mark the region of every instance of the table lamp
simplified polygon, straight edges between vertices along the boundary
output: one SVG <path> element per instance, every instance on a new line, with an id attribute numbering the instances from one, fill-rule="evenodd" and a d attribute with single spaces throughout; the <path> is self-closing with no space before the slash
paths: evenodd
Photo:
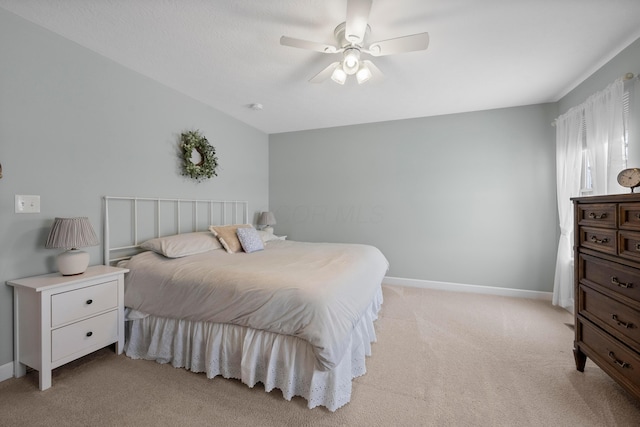
<path id="1" fill-rule="evenodd" d="M 89 265 L 90 255 L 84 251 L 78 250 L 78 248 L 98 245 L 99 241 L 87 217 L 78 217 L 74 218 L 55 218 L 53 226 L 49 234 L 45 247 L 49 249 L 58 248 L 68 249 L 57 256 L 56 262 L 59 272 L 63 275 L 74 275 L 84 273 Z"/>
<path id="2" fill-rule="evenodd" d="M 258 223 L 259 226 L 263 226 L 261 230 L 271 233 L 273 233 L 273 229 L 272 225 L 276 225 L 276 220 L 274 214 L 271 212 L 262 212 L 259 218 Z"/>

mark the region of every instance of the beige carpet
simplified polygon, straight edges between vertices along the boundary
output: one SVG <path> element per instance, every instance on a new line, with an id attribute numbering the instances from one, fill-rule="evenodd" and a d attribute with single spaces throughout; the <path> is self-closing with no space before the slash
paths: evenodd
<path id="1" fill-rule="evenodd" d="M 22 379 L 11 379 L 0 383 L 0 425 L 5 426 L 228 426 L 591 426 L 640 426 L 640 404 L 589 360 L 584 373 L 576 372 L 572 353 L 573 331 L 566 325 L 572 323 L 572 315 L 543 301 L 384 286 L 385 302 L 377 326 L 378 340 L 367 363 L 368 373 L 354 381 L 352 401 L 334 414 L 322 408 L 308 410 L 303 399 L 285 401 L 277 390 L 267 394 L 259 385 L 252 389 L 237 381 L 218 378 L 209 381 L 205 376 L 148 361 L 133 360 L 104 349 L 54 371 L 52 388 L 43 392 L 37 390 L 38 375 L 34 370 Z"/>

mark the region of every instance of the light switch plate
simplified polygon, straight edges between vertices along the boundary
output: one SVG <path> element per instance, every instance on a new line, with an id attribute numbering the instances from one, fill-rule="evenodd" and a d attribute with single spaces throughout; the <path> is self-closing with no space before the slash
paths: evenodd
<path id="1" fill-rule="evenodd" d="M 15 213 L 40 213 L 40 195 L 15 195 Z"/>

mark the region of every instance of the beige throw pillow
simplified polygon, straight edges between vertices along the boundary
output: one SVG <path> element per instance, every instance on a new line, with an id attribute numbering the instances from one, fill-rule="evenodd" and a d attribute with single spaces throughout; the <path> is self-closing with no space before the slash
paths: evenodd
<path id="1" fill-rule="evenodd" d="M 243 224 L 241 225 L 211 226 L 208 228 L 218 239 L 224 248 L 228 253 L 235 253 L 243 250 L 240 242 L 237 236 L 237 229 L 242 228 L 253 227 L 249 224 Z"/>

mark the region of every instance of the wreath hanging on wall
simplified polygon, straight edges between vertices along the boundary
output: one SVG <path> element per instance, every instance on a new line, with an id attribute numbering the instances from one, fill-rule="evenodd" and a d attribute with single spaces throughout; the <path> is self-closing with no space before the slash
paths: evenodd
<path id="1" fill-rule="evenodd" d="M 209 144 L 208 140 L 197 130 L 193 131 L 189 131 L 181 133 L 181 146 L 183 161 L 183 170 L 182 174 L 198 181 L 205 180 L 217 175 L 216 169 L 218 165 L 218 159 L 216 156 L 215 148 Z"/>

